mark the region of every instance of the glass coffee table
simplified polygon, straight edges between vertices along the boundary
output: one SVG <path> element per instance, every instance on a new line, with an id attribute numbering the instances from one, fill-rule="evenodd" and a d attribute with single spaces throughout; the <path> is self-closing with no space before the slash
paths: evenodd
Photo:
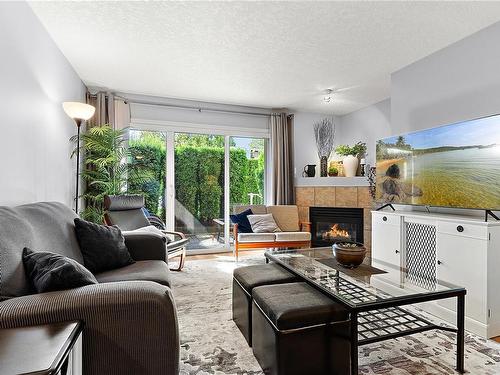
<path id="1" fill-rule="evenodd" d="M 349 311 L 351 375 L 358 375 L 358 350 L 359 346 L 434 329 L 456 332 L 457 338 L 456 368 L 460 373 L 464 373 L 464 340 L 465 298 L 466 292 L 464 288 L 433 279 L 428 278 L 427 273 L 409 272 L 405 269 L 371 258 L 365 258 L 363 264 L 354 269 L 347 269 L 338 264 L 333 257 L 332 248 L 322 248 L 283 250 L 269 250 L 265 252 L 266 261 L 272 261 L 282 266 L 344 306 Z M 455 328 L 435 324 L 400 306 L 409 305 L 457 297 L 457 323 Z"/>

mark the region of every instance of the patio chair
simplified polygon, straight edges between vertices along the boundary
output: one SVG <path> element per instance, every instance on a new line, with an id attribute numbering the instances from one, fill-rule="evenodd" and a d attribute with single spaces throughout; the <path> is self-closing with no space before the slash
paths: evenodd
<path id="1" fill-rule="evenodd" d="M 180 258 L 178 267 L 172 270 L 180 271 L 183 268 L 186 256 L 186 246 L 189 241 L 183 233 L 179 232 L 165 230 L 165 225 L 159 217 L 150 214 L 144 207 L 144 197 L 141 195 L 112 195 L 104 197 L 105 214 L 104 218 L 107 225 L 115 225 L 124 231 L 130 231 L 153 226 L 159 230 L 165 235 L 167 259 L 170 259 L 179 256 Z"/>

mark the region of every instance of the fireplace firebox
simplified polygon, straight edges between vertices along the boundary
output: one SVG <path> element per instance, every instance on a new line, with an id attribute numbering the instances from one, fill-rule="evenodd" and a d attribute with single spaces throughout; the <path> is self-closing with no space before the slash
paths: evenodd
<path id="1" fill-rule="evenodd" d="M 363 208 L 323 207 L 310 207 L 310 214 L 312 241 L 312 246 L 317 247 L 328 246 L 332 245 L 336 242 L 348 240 L 364 243 L 363 228 Z"/>

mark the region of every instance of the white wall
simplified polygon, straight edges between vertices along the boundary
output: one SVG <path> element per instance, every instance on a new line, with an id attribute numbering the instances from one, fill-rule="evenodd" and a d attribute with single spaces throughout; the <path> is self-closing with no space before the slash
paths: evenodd
<path id="1" fill-rule="evenodd" d="M 295 177 L 300 177 L 302 173 L 304 166 L 308 164 L 317 164 L 316 172 L 319 177 L 320 170 L 320 162 L 318 157 L 314 134 L 314 123 L 326 117 L 332 117 L 331 115 L 302 112 L 294 112 L 294 130 L 293 134 L 294 140 L 294 155 Z M 337 138 L 340 131 L 337 117 L 333 116 L 333 120 L 336 126 L 336 136 L 335 145 L 339 145 Z"/>
<path id="2" fill-rule="evenodd" d="M 393 131 L 391 127 L 391 99 L 385 100 L 370 106 L 340 117 L 338 131 L 338 144 L 354 144 L 360 141 L 367 143 L 367 151 L 366 160 L 367 164 L 374 165 L 375 161 L 375 144 L 377 140 L 391 135 Z"/>
<path id="3" fill-rule="evenodd" d="M 500 34 L 500 22 L 493 25 L 447 47 L 392 74 L 391 79 L 391 98 L 343 116 L 336 118 L 337 130 L 335 144 L 352 144 L 358 141 L 365 141 L 368 146 L 368 163 L 373 163 L 375 155 L 375 141 L 381 138 L 489 115 L 500 113 Z M 307 113 L 295 113 L 295 163 L 297 170 L 307 163 L 319 163 L 316 153 L 312 123 L 325 115 Z"/>
<path id="4" fill-rule="evenodd" d="M 85 88 L 80 79 L 55 44 L 34 14 L 28 4 L 20 3 L 0 3 L 0 48 L 1 52 L 0 69 L 0 106 L 1 110 L 0 131 L 0 205 L 12 205 L 37 201 L 59 201 L 72 206 L 74 183 L 74 161 L 69 158 L 72 147 L 68 139 L 76 132 L 76 126 L 64 113 L 61 106 L 62 101 L 84 101 Z"/>
<path id="5" fill-rule="evenodd" d="M 392 74 L 391 83 L 392 117 L 392 127 L 394 134 L 409 132 L 493 114 L 500 113 L 500 22 L 499 22 L 445 48 Z"/>
<path id="6" fill-rule="evenodd" d="M 359 141 L 366 142 L 368 147 L 367 154 L 367 163 L 373 165 L 375 157 L 375 141 L 392 134 L 390 119 L 391 113 L 391 102 L 389 98 L 373 105 L 343 116 L 333 116 L 334 122 L 336 126 L 335 146 L 342 144 L 354 144 Z M 314 135 L 314 123 L 325 117 L 331 117 L 331 115 L 312 113 L 294 112 L 294 155 L 295 177 L 300 177 L 304 166 L 307 164 L 317 164 L 316 172 L 319 176 L 320 169 Z M 341 159 L 343 158 L 333 153 L 330 159 Z"/>
<path id="7" fill-rule="evenodd" d="M 498 46 L 500 39 L 500 22 L 499 22 L 447 47 L 392 74 L 391 79 L 391 98 L 339 118 L 338 141 L 342 143 L 353 143 L 361 139 L 368 143 L 368 163 L 372 163 L 375 155 L 375 140 L 385 137 L 424 129 L 489 115 L 500 113 L 500 50 Z M 455 213 L 480 214 L 479 212 L 450 210 L 433 208 L 434 211 Z"/>
<path id="8" fill-rule="evenodd" d="M 429 128 L 488 115 L 500 113 L 500 50 L 498 46 L 500 42 L 500 21 L 421 60 L 410 65 L 392 74 L 391 81 L 391 92 L 392 112 L 391 121 L 393 134 L 397 134 Z M 461 213 L 481 215 L 478 211 L 439 209 L 434 210 L 440 212 Z"/>

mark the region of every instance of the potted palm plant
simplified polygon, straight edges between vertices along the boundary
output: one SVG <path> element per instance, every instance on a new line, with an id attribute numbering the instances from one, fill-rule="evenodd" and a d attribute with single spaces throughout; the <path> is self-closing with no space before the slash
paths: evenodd
<path id="1" fill-rule="evenodd" d="M 357 171 L 359 163 L 359 157 L 366 153 L 366 143 L 359 142 L 352 146 L 346 145 L 340 145 L 336 147 L 335 151 L 338 155 L 343 156 L 342 165 L 343 163 L 344 173 L 346 177 L 352 177 L 356 176 Z"/>
<path id="2" fill-rule="evenodd" d="M 149 177 L 145 171 L 137 168 L 128 163 L 130 154 L 126 142 L 124 130 L 114 130 L 109 124 L 91 128 L 81 135 L 80 151 L 84 157 L 84 166 L 81 176 L 87 184 L 86 190 L 82 196 L 85 201 L 85 208 L 79 213 L 83 219 L 98 223 L 103 223 L 104 210 L 103 205 L 105 195 L 126 194 L 128 184 L 132 181 L 146 181 Z M 70 139 L 76 143 L 76 135 Z M 77 153 L 74 149 L 72 156 Z"/>

